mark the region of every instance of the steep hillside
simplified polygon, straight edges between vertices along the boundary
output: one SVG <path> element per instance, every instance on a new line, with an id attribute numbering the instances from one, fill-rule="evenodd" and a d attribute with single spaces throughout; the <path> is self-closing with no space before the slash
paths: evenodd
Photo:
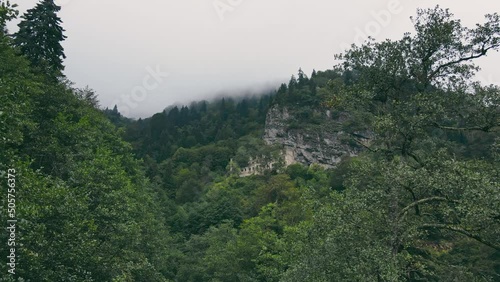
<path id="1" fill-rule="evenodd" d="M 138 156 L 150 158 L 160 162 L 174 156 L 179 147 L 185 149 L 201 147 L 213 143 L 234 140 L 228 147 L 232 152 L 226 156 L 228 161 L 233 158 L 245 176 L 251 174 L 252 167 L 246 167 L 250 158 L 264 162 L 255 166 L 265 167 L 269 160 L 264 160 L 261 155 L 264 149 L 256 149 L 244 150 L 237 140 L 246 136 L 250 136 L 261 139 L 275 150 L 282 150 L 283 154 L 277 154 L 275 162 L 284 162 L 285 167 L 295 163 L 306 165 L 318 164 L 326 168 L 333 168 L 343 159 L 357 155 L 362 150 L 363 144 L 369 140 L 370 133 L 353 132 L 348 122 L 348 114 L 331 108 L 326 105 L 329 90 L 327 84 L 331 79 L 344 80 L 345 76 L 332 70 L 318 72 L 314 71 L 310 78 L 299 69 L 298 75 L 291 78 L 288 84 L 284 84 L 276 92 L 269 96 L 238 99 L 225 98 L 211 102 L 200 102 L 179 108 L 173 107 L 149 118 L 128 124 L 125 138 L 133 144 Z M 108 115 L 114 120 L 120 121 L 114 112 L 107 110 Z"/>
<path id="2" fill-rule="evenodd" d="M 159 192 L 144 175 L 141 162 L 134 158 L 129 144 L 122 140 L 119 132 L 93 104 L 95 97 L 82 95 L 80 90 L 70 87 L 65 79 L 37 69 L 12 46 L 10 39 L 0 34 L 0 134 L 0 173 L 4 190 L 1 197 L 2 210 L 0 217 L 3 224 L 10 220 L 11 233 L 2 232 L 0 238 L 4 243 L 0 249 L 2 258 L 12 257 L 0 266 L 0 281 L 165 281 L 172 277 L 174 267 L 168 262 L 175 251 L 172 240 L 157 200 Z"/>

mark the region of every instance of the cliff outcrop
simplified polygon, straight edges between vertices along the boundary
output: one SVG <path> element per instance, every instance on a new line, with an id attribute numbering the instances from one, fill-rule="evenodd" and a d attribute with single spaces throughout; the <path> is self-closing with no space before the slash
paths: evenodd
<path id="1" fill-rule="evenodd" d="M 267 115 L 265 129 L 264 140 L 268 145 L 277 144 L 283 145 L 284 151 L 284 160 L 286 166 L 295 163 L 300 163 L 306 165 L 317 164 L 327 168 L 335 167 L 343 158 L 357 155 L 362 150 L 362 146 L 354 139 L 353 135 L 342 130 L 342 124 L 347 118 L 347 114 L 343 113 L 333 115 L 330 111 L 326 110 L 322 112 L 314 111 L 315 118 L 312 123 L 310 120 L 301 120 L 295 113 L 295 111 L 288 108 L 275 105 L 269 111 Z"/>

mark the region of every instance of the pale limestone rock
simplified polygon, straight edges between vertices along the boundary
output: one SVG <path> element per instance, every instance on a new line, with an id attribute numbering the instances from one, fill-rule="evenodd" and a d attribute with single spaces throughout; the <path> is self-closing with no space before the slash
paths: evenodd
<path id="1" fill-rule="evenodd" d="M 330 111 L 323 112 L 324 119 L 319 126 L 307 126 L 304 128 L 289 128 L 294 121 L 296 122 L 295 118 L 289 109 L 275 106 L 269 110 L 266 121 L 264 140 L 267 144 L 281 144 L 284 148 L 284 160 L 286 166 L 295 163 L 300 163 L 306 165 L 317 164 L 327 168 L 335 167 L 344 157 L 356 156 L 361 150 L 360 146 L 349 145 L 347 133 L 343 132 L 340 125 L 346 120 L 346 116 L 342 115 L 336 119 L 332 119 L 332 115 Z"/>

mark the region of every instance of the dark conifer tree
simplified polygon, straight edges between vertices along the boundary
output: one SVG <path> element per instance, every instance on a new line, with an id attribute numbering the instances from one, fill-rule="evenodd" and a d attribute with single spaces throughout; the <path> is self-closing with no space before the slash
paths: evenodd
<path id="1" fill-rule="evenodd" d="M 288 90 L 289 88 L 290 92 L 294 91 L 298 83 L 296 78 L 293 74 L 290 80 L 288 86 Z"/>
<path id="2" fill-rule="evenodd" d="M 56 5 L 53 0 L 43 0 L 33 8 L 28 10 L 22 17 L 23 20 L 19 23 L 19 30 L 15 35 L 14 43 L 30 61 L 34 67 L 37 67 L 42 72 L 58 77 L 62 76 L 62 71 L 64 70 L 63 61 L 66 57 L 61 43 L 67 37 L 63 34 L 65 30 L 61 27 L 62 22 L 56 13 L 60 11 L 60 6 Z"/>
<path id="3" fill-rule="evenodd" d="M 186 106 L 182 106 L 180 111 L 179 114 L 179 126 L 183 126 L 189 123 L 189 108 Z"/>
<path id="4" fill-rule="evenodd" d="M 228 120 L 227 119 L 229 115 L 228 110 L 226 104 L 225 98 L 223 98 L 220 103 L 219 106 L 220 117 L 222 121 Z"/>
<path id="5" fill-rule="evenodd" d="M 303 72 L 301 68 L 299 68 L 298 75 L 298 81 L 297 79 L 299 87 L 302 87 L 307 84 L 308 80 L 307 75 Z"/>
<path id="6" fill-rule="evenodd" d="M 237 110 L 239 114 L 243 117 L 248 117 L 249 112 L 249 108 L 248 101 L 245 99 L 243 99 L 237 106 Z"/>
<path id="7" fill-rule="evenodd" d="M 202 101 L 200 104 L 200 113 L 206 113 L 207 111 L 208 106 L 206 101 Z"/>
<path id="8" fill-rule="evenodd" d="M 287 84 L 283 83 L 282 83 L 278 90 L 278 94 L 284 94 L 288 91 L 288 87 Z"/>
<path id="9" fill-rule="evenodd" d="M 174 126 L 178 126 L 179 125 L 179 121 L 180 111 L 178 107 L 176 106 L 175 105 L 168 113 L 168 114 L 167 118 L 168 122 Z"/>
<path id="10" fill-rule="evenodd" d="M 315 78 L 317 74 L 317 73 L 315 69 L 314 68 L 311 75 L 311 79 Z"/>

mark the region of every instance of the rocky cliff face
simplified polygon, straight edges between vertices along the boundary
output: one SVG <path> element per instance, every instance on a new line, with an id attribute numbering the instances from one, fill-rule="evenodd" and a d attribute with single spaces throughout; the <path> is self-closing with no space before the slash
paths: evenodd
<path id="1" fill-rule="evenodd" d="M 361 147 L 352 140 L 351 136 L 341 130 L 341 125 L 347 116 L 341 114 L 333 118 L 329 111 L 314 113 L 320 118 L 313 124 L 299 120 L 292 110 L 288 108 L 276 105 L 269 110 L 266 120 L 265 132 L 264 139 L 267 144 L 280 144 L 284 146 L 285 163 L 287 166 L 294 163 L 300 163 L 305 165 L 318 164 L 324 167 L 329 168 L 335 167 L 341 160 L 344 157 L 357 155 L 361 151 Z"/>

